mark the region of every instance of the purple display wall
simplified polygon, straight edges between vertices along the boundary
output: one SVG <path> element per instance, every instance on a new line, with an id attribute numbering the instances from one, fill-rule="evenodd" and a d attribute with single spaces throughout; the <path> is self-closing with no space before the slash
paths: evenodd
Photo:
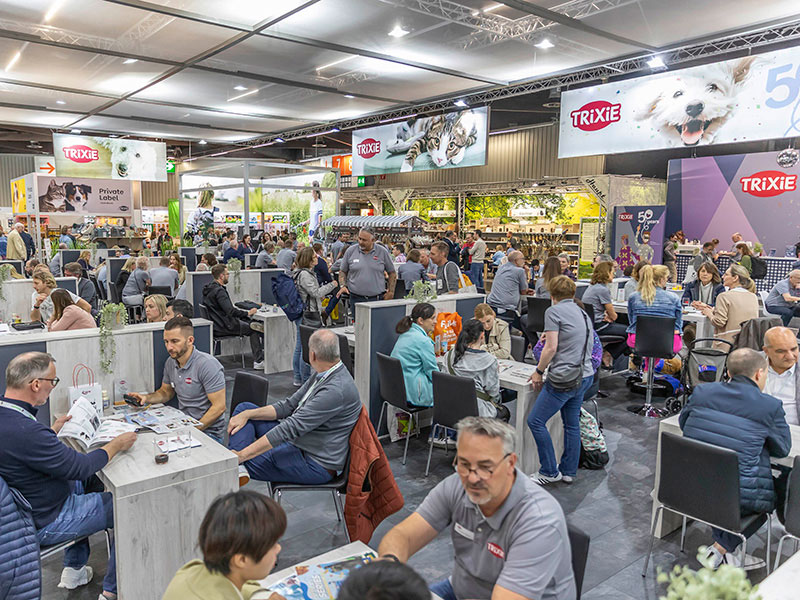
<path id="1" fill-rule="evenodd" d="M 775 248 L 777 256 L 783 256 L 787 246 L 793 246 L 800 238 L 800 194 L 797 183 L 800 172 L 800 162 L 789 168 L 783 168 L 777 163 L 778 152 L 673 160 L 669 162 L 667 189 L 667 211 L 666 228 L 668 232 L 682 229 L 688 239 L 697 239 L 702 242 L 717 238 L 721 241 L 720 248 L 726 250 L 731 246 L 730 236 L 738 230 L 746 241 L 763 244 L 765 255 Z"/>
<path id="2" fill-rule="evenodd" d="M 614 215 L 612 239 L 612 254 L 620 268 L 624 270 L 625 266 L 632 266 L 640 259 L 648 260 L 653 264 L 660 264 L 662 260 L 662 253 L 664 234 L 664 221 L 663 217 L 665 206 L 614 206 Z"/>

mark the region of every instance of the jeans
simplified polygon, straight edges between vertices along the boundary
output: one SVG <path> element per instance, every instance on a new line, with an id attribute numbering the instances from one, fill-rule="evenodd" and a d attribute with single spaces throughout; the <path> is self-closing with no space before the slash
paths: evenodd
<path id="1" fill-rule="evenodd" d="M 74 493 L 68 497 L 55 520 L 37 531 L 37 540 L 41 546 L 51 546 L 113 528 L 113 513 L 112 494 L 108 492 L 96 493 L 85 493 L 83 483 L 73 481 Z M 83 567 L 88 561 L 90 550 L 88 539 L 84 539 L 64 551 L 63 566 L 77 569 Z M 117 590 L 116 575 L 115 542 L 112 538 L 106 574 L 103 581 L 103 591 L 116 594 Z"/>
<path id="2" fill-rule="evenodd" d="M 356 313 L 355 308 L 356 304 L 363 302 L 374 301 L 378 301 L 383 299 L 383 294 L 379 294 L 374 296 L 363 296 L 350 293 L 350 308 L 351 318 L 355 323 Z"/>
<path id="3" fill-rule="evenodd" d="M 728 552 L 734 552 L 742 542 L 741 538 L 737 535 L 712 527 L 712 539 L 721 546 Z M 747 538 L 751 537 L 766 521 L 767 517 L 765 515 L 755 521 L 741 533 Z"/>
<path id="4" fill-rule="evenodd" d="M 300 333 L 300 324 L 302 319 L 298 319 L 295 321 L 296 335 L 296 345 L 294 351 L 292 364 L 294 381 L 303 383 L 309 378 L 311 369 L 309 364 L 303 361 L 302 356 L 302 345 Z"/>
<path id="5" fill-rule="evenodd" d="M 611 355 L 614 361 L 628 349 L 627 344 L 627 335 L 626 326 L 618 323 L 600 322 L 595 322 L 595 329 L 599 336 L 620 336 L 622 339 L 618 342 L 608 343 L 603 346 Z"/>
<path id="6" fill-rule="evenodd" d="M 484 282 L 483 278 L 484 268 L 483 262 L 477 262 L 473 261 L 470 266 L 469 274 L 473 284 L 476 285 L 477 291 L 483 291 L 484 287 Z"/>
<path id="7" fill-rule="evenodd" d="M 559 472 L 563 475 L 575 477 L 579 463 L 581 442 L 579 425 L 581 405 L 585 394 L 593 382 L 594 376 L 583 377 L 582 383 L 573 389 L 565 391 L 556 390 L 549 383 L 545 382 L 526 421 L 536 442 L 540 463 L 540 474 L 555 478 Z M 553 415 L 560 410 L 565 432 L 563 452 L 560 465 L 556 465 L 556 459 L 551 437 L 545 425 Z"/>
<path id="8" fill-rule="evenodd" d="M 788 327 L 789 323 L 794 316 L 800 316 L 800 306 L 791 308 L 780 306 L 765 306 L 766 311 L 771 314 L 780 316 L 784 327 Z"/>
<path id="9" fill-rule="evenodd" d="M 457 596 L 456 596 L 449 579 L 445 579 L 435 584 L 434 584 L 429 588 L 432 593 L 437 595 L 444 600 L 458 600 Z"/>
<path id="10" fill-rule="evenodd" d="M 310 485 L 326 483 L 332 479 L 331 473 L 314 460 L 304 454 L 301 450 L 289 443 L 283 443 L 243 463 L 252 478 L 260 481 L 281 482 L 287 482 Z M 230 437 L 228 446 L 232 450 L 241 451 L 278 425 L 279 421 L 271 421 L 249 420 L 245 426 Z M 254 403 L 243 402 L 238 405 L 234 411 L 234 415 L 238 414 L 245 410 L 258 408 Z"/>

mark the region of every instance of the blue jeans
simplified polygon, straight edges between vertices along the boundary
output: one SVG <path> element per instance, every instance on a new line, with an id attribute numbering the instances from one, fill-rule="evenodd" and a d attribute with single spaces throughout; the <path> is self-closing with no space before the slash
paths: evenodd
<path id="1" fill-rule="evenodd" d="M 441 600 L 459 600 L 455 594 L 449 579 L 445 579 L 433 585 L 429 588 L 431 592 L 437 595 L 443 599 Z"/>
<path id="2" fill-rule="evenodd" d="M 102 531 L 113 528 L 113 513 L 112 494 L 108 492 L 96 493 L 85 493 L 82 482 L 73 482 L 74 493 L 68 497 L 55 520 L 37 531 L 37 539 L 41 547 L 50 546 L 66 542 Z M 78 569 L 87 564 L 90 552 L 89 540 L 85 539 L 64 551 L 63 566 Z M 115 541 L 112 540 L 106 573 L 103 582 L 103 591 L 117 594 L 115 555 Z"/>
<path id="3" fill-rule="evenodd" d="M 771 314 L 780 316 L 784 327 L 788 327 L 789 323 L 794 316 L 800 316 L 800 307 L 794 308 L 779 306 L 765 306 L 766 312 Z"/>
<path id="4" fill-rule="evenodd" d="M 583 377 L 582 383 L 572 390 L 558 391 L 549 384 L 545 382 L 528 417 L 527 422 L 536 443 L 540 461 L 540 474 L 554 478 L 559 474 L 576 477 L 580 454 L 580 410 L 585 393 L 593 383 L 593 376 Z M 556 459 L 551 437 L 545 425 L 553 415 L 560 410 L 565 431 L 564 448 L 560 465 L 556 465 Z"/>
<path id="5" fill-rule="evenodd" d="M 293 376 L 295 381 L 305 382 L 310 377 L 310 365 L 302 360 L 302 346 L 300 332 L 300 323 L 302 319 L 298 319 L 295 321 L 296 335 L 296 344 L 293 355 L 293 360 L 292 364 L 293 370 Z"/>
<path id="6" fill-rule="evenodd" d="M 470 270 L 469 272 L 470 278 L 479 291 L 484 289 L 484 282 L 483 278 L 484 268 L 483 262 L 479 262 L 477 263 L 473 261 L 470 266 Z"/>
<path id="7" fill-rule="evenodd" d="M 287 482 L 310 485 L 326 483 L 332 479 L 331 473 L 310 457 L 306 456 L 301 450 L 289 443 L 283 443 L 243 463 L 252 478 L 260 481 L 281 482 Z M 228 447 L 232 450 L 241 451 L 278 425 L 279 421 L 271 421 L 249 420 L 245 426 L 230 437 Z M 234 415 L 238 414 L 245 410 L 258 408 L 254 403 L 243 402 L 236 407 Z"/>

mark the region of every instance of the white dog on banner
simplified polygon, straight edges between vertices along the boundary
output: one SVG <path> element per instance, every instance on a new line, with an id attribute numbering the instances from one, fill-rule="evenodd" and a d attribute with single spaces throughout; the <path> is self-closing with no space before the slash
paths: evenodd
<path id="1" fill-rule="evenodd" d="M 712 144 L 718 132 L 732 116 L 737 104 L 737 96 L 748 76 L 756 57 L 747 57 L 738 61 L 726 63 L 718 63 L 695 69 L 688 73 L 659 79 L 643 86 L 640 106 L 635 113 L 635 118 L 642 121 L 649 120 L 657 131 L 674 146 L 692 146 Z"/>
<path id="2" fill-rule="evenodd" d="M 158 178 L 157 169 L 159 165 L 156 150 L 151 144 L 135 140 L 95 138 L 96 142 L 111 151 L 112 179 L 141 180 L 153 180 Z M 167 165 L 163 164 L 160 168 L 165 169 Z"/>

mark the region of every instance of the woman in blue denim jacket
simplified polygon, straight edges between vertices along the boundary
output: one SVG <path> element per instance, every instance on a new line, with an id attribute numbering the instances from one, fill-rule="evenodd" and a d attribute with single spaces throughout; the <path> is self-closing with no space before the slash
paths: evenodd
<path id="1" fill-rule="evenodd" d="M 636 323 L 639 316 L 653 316 L 675 318 L 675 335 L 673 348 L 676 353 L 682 348 L 681 334 L 682 330 L 682 309 L 680 300 L 677 295 L 665 290 L 669 274 L 669 269 L 662 265 L 646 265 L 640 269 L 637 290 L 628 300 L 628 314 L 629 324 L 627 328 L 628 338 L 627 343 L 632 349 L 635 345 Z"/>

